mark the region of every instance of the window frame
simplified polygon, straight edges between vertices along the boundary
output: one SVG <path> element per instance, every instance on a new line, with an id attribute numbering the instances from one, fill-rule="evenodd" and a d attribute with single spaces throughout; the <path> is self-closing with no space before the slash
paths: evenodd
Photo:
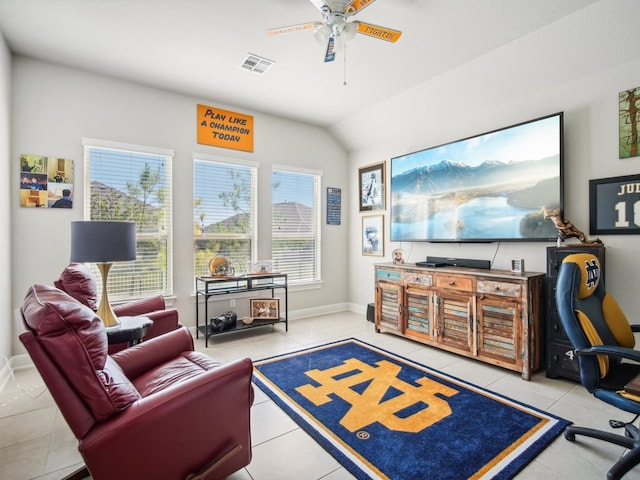
<path id="1" fill-rule="evenodd" d="M 193 190 L 192 209 L 194 228 L 192 242 L 194 256 L 192 263 L 196 277 L 211 273 L 198 266 L 198 251 L 195 241 L 205 239 L 214 241 L 219 240 L 246 240 L 250 241 L 249 253 L 250 259 L 245 262 L 239 262 L 230 257 L 236 275 L 248 272 L 252 263 L 257 261 L 259 235 L 258 228 L 258 184 L 259 162 L 243 159 L 238 159 L 201 153 L 192 153 L 193 177 Z M 248 232 L 242 233 L 206 233 L 200 229 L 200 238 L 196 238 L 197 233 L 196 194 L 196 162 L 210 163 L 223 166 L 236 167 L 244 167 L 249 169 L 250 188 Z"/>
<path id="2" fill-rule="evenodd" d="M 173 241 L 173 165 L 175 158 L 175 151 L 171 149 L 92 138 L 82 138 L 83 147 L 84 175 L 83 181 L 84 193 L 83 218 L 91 221 L 91 199 L 92 195 L 91 180 L 91 149 L 127 152 L 133 155 L 165 157 L 166 162 L 163 169 L 165 178 L 163 193 L 164 197 L 162 212 L 163 221 L 158 229 L 152 232 L 142 232 L 136 229 L 136 242 L 163 239 L 166 245 L 166 257 L 164 265 L 159 268 L 166 268 L 165 280 L 155 285 L 159 288 L 124 292 L 109 292 L 110 299 L 114 302 L 136 299 L 159 294 L 165 297 L 170 297 L 174 294 Z M 113 285 L 112 278 L 116 277 L 119 270 L 127 274 L 131 271 L 135 271 L 135 265 L 142 261 L 138 259 L 133 262 L 114 263 L 109 278 L 109 285 Z M 95 264 L 91 264 L 90 267 L 95 277 L 99 289 L 101 289 L 101 277 Z M 132 180 L 122 176 L 123 180 Z M 164 288 L 161 283 L 165 283 Z"/>
<path id="3" fill-rule="evenodd" d="M 322 252 L 322 223 L 321 219 L 322 203 L 322 180 L 323 172 L 318 170 L 304 168 L 279 164 L 273 164 L 271 169 L 272 175 L 271 236 L 272 257 L 274 257 L 275 271 L 282 271 L 278 268 L 273 249 L 277 238 L 312 238 L 315 244 L 314 253 L 315 262 L 312 266 L 313 273 L 312 276 L 299 279 L 293 278 L 290 274 L 288 278 L 288 283 L 292 286 L 317 284 L 322 282 L 322 270 L 321 266 Z M 313 202 L 311 216 L 313 226 L 313 230 L 310 234 L 302 236 L 284 233 L 280 236 L 274 228 L 274 208 L 273 190 L 274 186 L 273 175 L 276 171 L 293 174 L 307 175 L 312 177 L 314 189 L 313 196 Z"/>

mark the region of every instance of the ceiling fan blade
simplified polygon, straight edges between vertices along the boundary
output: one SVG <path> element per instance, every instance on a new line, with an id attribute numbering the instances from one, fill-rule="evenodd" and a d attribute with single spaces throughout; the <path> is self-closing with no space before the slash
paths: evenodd
<path id="1" fill-rule="evenodd" d="M 401 31 L 391 29 L 371 24 L 360 22 L 352 22 L 357 24 L 357 33 L 363 34 L 369 36 L 383 40 L 393 43 L 397 42 L 402 35 Z"/>
<path id="2" fill-rule="evenodd" d="M 317 28 L 323 24 L 319 22 L 309 22 L 305 23 L 288 26 L 269 29 L 267 32 L 270 36 L 285 34 L 293 32 L 307 30 Z"/>
<path id="3" fill-rule="evenodd" d="M 345 8 L 344 12 L 353 15 L 357 13 L 374 2 L 376 0 L 352 0 Z"/>
<path id="4" fill-rule="evenodd" d="M 327 47 L 325 55 L 325 59 L 324 61 L 325 63 L 332 62 L 335 60 L 335 40 L 334 35 L 330 36 L 328 40 Z"/>

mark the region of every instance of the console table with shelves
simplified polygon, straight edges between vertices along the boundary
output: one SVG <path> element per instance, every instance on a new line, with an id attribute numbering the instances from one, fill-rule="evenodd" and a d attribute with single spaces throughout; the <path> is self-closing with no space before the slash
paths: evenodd
<path id="1" fill-rule="evenodd" d="M 508 369 L 520 372 L 524 380 L 530 380 L 531 373 L 542 367 L 544 303 L 544 273 L 455 267 L 424 267 L 411 264 L 398 264 L 389 263 L 375 265 L 376 292 L 375 305 L 375 331 L 396 334 L 425 344 Z"/>
<path id="2" fill-rule="evenodd" d="M 210 336 L 236 332 L 248 329 L 281 323 L 285 323 L 285 330 L 288 331 L 288 295 L 287 274 L 279 273 L 270 273 L 266 274 L 251 274 L 234 277 L 196 276 L 196 339 L 201 333 L 205 338 L 205 347 L 208 347 L 208 340 Z M 271 298 L 275 298 L 276 291 L 281 290 L 283 294 L 283 306 L 280 310 L 280 317 L 276 319 L 254 319 L 252 323 L 246 324 L 242 322 L 240 318 L 237 319 L 235 328 L 221 331 L 213 330 L 211 326 L 211 319 L 209 315 L 209 299 L 226 295 L 234 295 L 250 292 L 257 292 L 265 290 L 270 291 Z M 204 323 L 200 323 L 200 297 L 203 298 Z"/>

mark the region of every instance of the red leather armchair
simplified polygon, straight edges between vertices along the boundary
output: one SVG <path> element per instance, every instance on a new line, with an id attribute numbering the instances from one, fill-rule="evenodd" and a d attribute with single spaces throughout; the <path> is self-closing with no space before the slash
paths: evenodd
<path id="1" fill-rule="evenodd" d="M 247 465 L 251 461 L 250 407 L 253 401 L 252 362 L 247 358 L 222 365 L 203 353 L 194 351 L 193 339 L 187 328 L 183 327 L 108 356 L 106 331 L 100 319 L 92 310 L 58 289 L 43 285 L 34 285 L 29 290 L 21 308 L 23 323 L 20 337 L 69 426 L 78 440 L 78 448 L 94 480 L 163 479 L 220 479 Z"/>
<path id="2" fill-rule="evenodd" d="M 149 297 L 124 303 L 112 305 L 113 310 L 116 316 L 145 316 L 153 320 L 153 325 L 149 327 L 143 340 L 147 340 L 176 329 L 180 327 L 177 309 L 166 309 L 164 297 L 159 295 Z M 98 310 L 98 297 L 96 281 L 89 268 L 81 263 L 71 263 L 62 272 L 59 279 L 54 281 L 54 285 L 94 311 Z M 114 353 L 127 347 L 126 343 L 109 345 L 109 353 Z"/>

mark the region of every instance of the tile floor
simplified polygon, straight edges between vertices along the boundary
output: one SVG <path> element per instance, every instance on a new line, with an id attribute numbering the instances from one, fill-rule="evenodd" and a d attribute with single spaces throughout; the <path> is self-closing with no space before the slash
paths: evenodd
<path id="1" fill-rule="evenodd" d="M 333 314 L 289 321 L 289 332 L 281 325 L 210 338 L 209 347 L 205 349 L 202 337 L 196 341 L 197 348 L 222 361 L 228 361 L 245 356 L 258 359 L 344 338 L 355 337 L 497 392 L 568 419 L 579 425 L 607 429 L 609 417 L 629 421 L 630 417 L 594 399 L 579 385 L 567 380 L 545 378 L 544 372 L 535 374 L 530 382 L 523 381 L 519 374 L 464 358 L 388 334 L 376 334 L 373 327 L 362 315 L 350 311 Z M 18 370 L 0 394 L 0 480 L 40 479 L 57 480 L 81 466 L 82 461 L 76 449 L 76 443 L 35 369 Z M 257 388 L 252 414 L 253 459 L 250 465 L 231 476 L 230 480 L 315 480 L 345 480 L 354 478 L 308 436 Z M 519 480 L 560 479 L 604 479 L 608 469 L 625 450 L 620 447 L 589 439 L 580 439 L 574 444 L 560 436 L 517 476 Z M 640 466 L 626 475 L 625 480 L 640 479 Z"/>

